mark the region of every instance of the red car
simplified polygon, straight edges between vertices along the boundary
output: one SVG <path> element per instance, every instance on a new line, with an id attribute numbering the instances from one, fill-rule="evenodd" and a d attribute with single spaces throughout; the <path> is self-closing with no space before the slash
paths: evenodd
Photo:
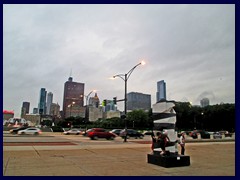
<path id="1" fill-rule="evenodd" d="M 117 135 L 113 133 L 109 132 L 106 130 L 102 128 L 93 128 L 87 131 L 87 135 L 90 139 L 95 140 L 97 140 L 99 138 L 104 138 L 113 140 L 116 136 L 117 138 Z"/>

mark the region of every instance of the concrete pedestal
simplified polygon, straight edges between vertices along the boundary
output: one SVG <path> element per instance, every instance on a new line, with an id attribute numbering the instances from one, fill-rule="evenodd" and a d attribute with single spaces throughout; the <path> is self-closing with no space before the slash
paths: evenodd
<path id="1" fill-rule="evenodd" d="M 167 168 L 172 167 L 189 166 L 190 164 L 190 156 L 187 156 L 176 154 L 160 155 L 160 153 L 155 153 L 151 154 L 147 154 L 148 162 L 149 163 L 165 167 Z"/>

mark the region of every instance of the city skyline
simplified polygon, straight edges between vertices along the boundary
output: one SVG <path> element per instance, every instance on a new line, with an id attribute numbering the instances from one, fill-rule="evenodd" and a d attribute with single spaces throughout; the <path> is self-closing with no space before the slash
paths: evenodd
<path id="1" fill-rule="evenodd" d="M 128 4 L 124 5 L 89 5 L 57 5 L 17 4 L 19 5 L 3 4 L 3 11 L 3 108 L 7 110 L 14 110 L 16 116 L 20 116 L 21 106 L 24 101 L 30 102 L 30 112 L 38 103 L 39 90 L 43 87 L 54 94 L 52 102 L 60 104 L 62 110 L 64 83 L 70 75 L 78 82 L 86 84 L 84 91 L 87 95 L 91 90 L 96 90 L 100 100 L 116 98 L 124 99 L 124 83 L 121 79 L 109 80 L 113 75 L 126 73 L 143 59 L 147 64 L 140 66 L 135 69 L 128 81 L 128 92 L 140 92 L 146 94 L 151 94 L 152 102 L 156 102 L 156 82 L 162 79 L 167 83 L 167 100 L 186 101 L 200 105 L 200 100 L 205 97 L 209 99 L 212 105 L 222 103 L 235 103 L 235 4 L 229 4 L 180 4 L 176 5 L 158 4 L 151 5 L 147 4 L 141 5 Z M 119 109 L 123 111 L 123 103 L 119 102 Z"/>

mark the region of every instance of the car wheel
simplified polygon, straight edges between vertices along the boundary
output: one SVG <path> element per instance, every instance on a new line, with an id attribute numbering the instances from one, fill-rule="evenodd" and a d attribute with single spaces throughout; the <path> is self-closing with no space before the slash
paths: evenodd
<path id="1" fill-rule="evenodd" d="M 125 137 L 128 139 L 130 139 L 130 136 L 128 135 Z"/>
<path id="2" fill-rule="evenodd" d="M 26 134 L 24 133 L 26 132 L 21 132 L 22 135 Z"/>
<path id="3" fill-rule="evenodd" d="M 98 136 L 93 136 L 94 141 L 95 140 L 98 140 Z"/>
<path id="4" fill-rule="evenodd" d="M 34 135 L 39 135 L 39 133 L 37 132 L 35 132 Z"/>
<path id="5" fill-rule="evenodd" d="M 143 138 L 142 134 L 139 138 L 142 139 L 143 139 Z"/>

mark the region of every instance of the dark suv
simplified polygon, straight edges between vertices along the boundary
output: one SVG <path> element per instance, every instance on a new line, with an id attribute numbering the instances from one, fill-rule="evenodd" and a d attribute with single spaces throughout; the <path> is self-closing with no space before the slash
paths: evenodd
<path id="1" fill-rule="evenodd" d="M 199 134 L 200 134 L 202 139 L 210 139 L 210 135 L 207 131 L 201 130 L 196 130 L 192 131 L 189 135 L 194 139 L 197 139 L 198 135 Z"/>
<path id="2" fill-rule="evenodd" d="M 89 129 L 87 132 L 87 135 L 90 139 L 95 140 L 97 140 L 99 138 L 104 138 L 113 140 L 117 135 L 113 133 L 109 132 L 106 130 L 102 128 L 91 128 L 93 129 Z"/>
<path id="3" fill-rule="evenodd" d="M 127 138 L 133 137 L 142 139 L 144 136 L 145 135 L 135 130 L 131 129 L 127 129 Z M 125 132 L 123 129 L 119 136 L 123 138 L 125 138 L 125 133 L 123 132 Z"/>

